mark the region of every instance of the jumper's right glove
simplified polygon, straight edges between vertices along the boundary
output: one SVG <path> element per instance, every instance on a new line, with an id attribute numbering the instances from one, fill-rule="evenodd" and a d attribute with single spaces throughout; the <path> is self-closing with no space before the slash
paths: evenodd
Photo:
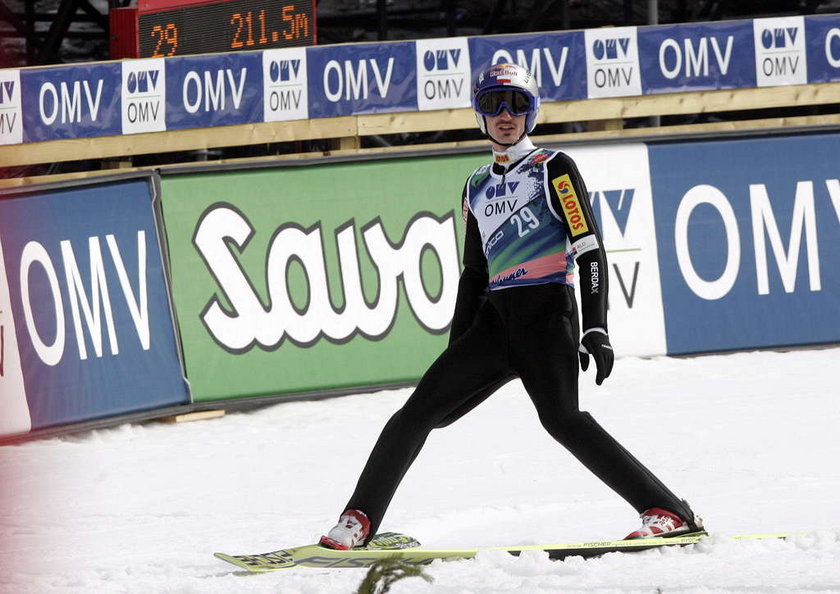
<path id="1" fill-rule="evenodd" d="M 582 371 L 587 371 L 589 364 L 589 359 L 590 355 L 594 358 L 596 366 L 596 384 L 600 385 L 611 373 L 614 361 L 614 353 L 607 334 L 602 328 L 593 328 L 586 331 L 583 336 L 579 348 L 579 357 Z"/>

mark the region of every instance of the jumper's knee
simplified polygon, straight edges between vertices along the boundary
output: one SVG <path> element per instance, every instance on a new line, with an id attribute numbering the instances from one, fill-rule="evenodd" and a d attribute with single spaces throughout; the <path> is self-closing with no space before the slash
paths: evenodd
<path id="1" fill-rule="evenodd" d="M 392 416 L 387 425 L 388 429 L 406 436 L 410 435 L 426 437 L 436 425 L 439 419 L 432 418 L 424 411 L 412 409 L 408 407 L 403 407 Z"/>
<path id="2" fill-rule="evenodd" d="M 576 410 L 571 411 L 554 411 L 549 414 L 543 413 L 539 416 L 541 424 L 552 437 L 559 442 L 564 444 L 568 442 L 577 440 L 590 431 L 595 424 L 594 420 L 589 413 Z"/>

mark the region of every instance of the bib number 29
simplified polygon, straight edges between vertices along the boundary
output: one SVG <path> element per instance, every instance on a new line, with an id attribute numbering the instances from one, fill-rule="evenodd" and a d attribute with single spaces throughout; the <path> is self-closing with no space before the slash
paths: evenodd
<path id="1" fill-rule="evenodd" d="M 527 234 L 533 229 L 536 229 L 540 224 L 539 220 L 527 206 L 521 209 L 511 217 L 510 222 L 517 227 L 518 236 L 522 237 Z"/>

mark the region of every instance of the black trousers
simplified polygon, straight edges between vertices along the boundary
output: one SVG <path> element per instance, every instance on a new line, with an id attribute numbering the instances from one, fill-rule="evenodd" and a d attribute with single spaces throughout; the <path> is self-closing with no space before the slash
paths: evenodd
<path id="1" fill-rule="evenodd" d="M 577 353 L 579 333 L 576 301 L 572 287 L 556 284 L 545 284 L 492 291 L 478 313 L 472 326 L 446 349 L 426 372 L 405 405 L 386 424 L 369 458 L 346 508 L 362 510 L 371 520 L 371 535 L 375 534 L 398 486 L 432 429 L 446 426 L 470 411 L 510 379 L 519 376 L 537 411 L 541 423 L 551 436 L 566 448 L 587 468 L 640 512 L 653 507 L 669 509 L 684 518 L 693 518 L 687 505 L 682 501 L 599 425 L 589 413 L 580 411 L 578 403 L 578 383 L 579 365 Z"/>

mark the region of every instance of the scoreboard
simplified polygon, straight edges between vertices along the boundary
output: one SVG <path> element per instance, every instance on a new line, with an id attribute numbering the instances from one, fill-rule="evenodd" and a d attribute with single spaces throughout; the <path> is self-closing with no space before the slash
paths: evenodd
<path id="1" fill-rule="evenodd" d="M 315 0 L 140 0 L 137 7 L 112 9 L 110 13 L 111 27 L 111 59 L 165 57 L 198 54 L 314 45 L 316 41 L 316 23 Z"/>

